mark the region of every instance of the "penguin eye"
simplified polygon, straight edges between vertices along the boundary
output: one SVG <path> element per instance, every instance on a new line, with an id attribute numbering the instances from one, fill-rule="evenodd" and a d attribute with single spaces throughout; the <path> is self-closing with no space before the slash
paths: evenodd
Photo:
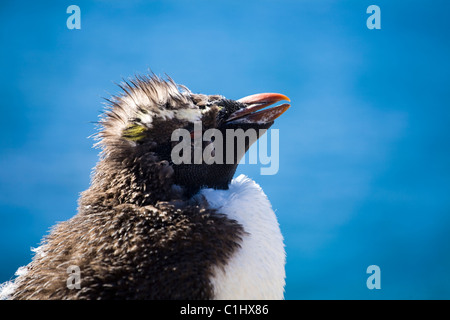
<path id="1" fill-rule="evenodd" d="M 212 136 L 210 140 L 208 141 L 204 140 L 203 137 L 203 133 L 202 131 L 198 131 L 192 130 L 194 131 L 190 131 L 191 143 L 191 145 L 194 145 L 195 139 L 197 138 L 201 140 L 203 147 L 204 147 L 209 144 L 214 142 L 215 140 L 215 136 Z"/>
<path id="2" fill-rule="evenodd" d="M 201 137 L 203 133 L 202 131 L 198 131 L 192 130 L 191 132 L 190 130 L 190 135 L 192 140 L 196 138 L 194 137 Z"/>
<path id="3" fill-rule="evenodd" d="M 210 108 L 214 106 L 216 106 L 218 109 L 220 111 L 225 108 L 224 106 L 217 104 L 217 101 L 212 101 L 214 102 L 209 102 L 205 105 L 209 108 Z"/>

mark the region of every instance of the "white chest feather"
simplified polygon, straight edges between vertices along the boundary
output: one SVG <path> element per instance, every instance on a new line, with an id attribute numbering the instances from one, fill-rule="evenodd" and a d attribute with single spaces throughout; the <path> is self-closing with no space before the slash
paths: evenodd
<path id="1" fill-rule="evenodd" d="M 241 246 L 233 255 L 224 268 L 216 268 L 211 282 L 214 288 L 214 298 L 219 300 L 238 299 L 283 299 L 285 282 L 285 254 L 283 240 L 277 220 L 270 203 L 260 186 L 244 175 L 241 175 L 231 182 L 229 190 L 221 190 L 205 189 L 200 192 L 208 201 L 211 207 L 218 209 L 220 213 L 225 214 L 231 219 L 238 221 L 243 227 L 246 233 L 243 237 Z"/>

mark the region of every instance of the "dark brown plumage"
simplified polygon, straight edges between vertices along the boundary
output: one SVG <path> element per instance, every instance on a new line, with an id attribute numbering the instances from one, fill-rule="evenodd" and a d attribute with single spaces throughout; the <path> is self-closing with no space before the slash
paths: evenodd
<path id="1" fill-rule="evenodd" d="M 208 279 L 213 266 L 224 264 L 227 259 L 239 245 L 239 240 L 243 230 L 241 226 L 208 208 L 207 203 L 186 198 L 183 186 L 174 185 L 174 170 L 167 159 L 163 159 L 158 149 L 170 139 L 170 133 L 176 128 L 188 125 L 188 121 L 175 116 L 171 119 L 157 116 L 159 109 L 167 113 L 184 108 L 205 108 L 207 103 L 217 100 L 219 96 L 192 95 L 185 89 L 184 94 L 171 80 L 166 81 L 153 76 L 149 78 L 140 77 L 122 86 L 124 93 L 109 100 L 110 106 L 100 122 L 102 129 L 99 134 L 102 151 L 101 159 L 95 168 L 90 188 L 81 195 L 78 214 L 71 219 L 55 226 L 44 240 L 38 253 L 27 267 L 28 271 L 15 280 L 16 289 L 11 299 L 212 299 L 212 289 Z M 71 265 L 79 266 L 81 273 L 81 289 L 68 289 L 66 283 L 69 275 L 66 269 Z M 206 114 L 204 125 L 215 125 L 217 108 L 213 106 Z M 135 125 L 146 127 L 145 134 L 136 136 L 126 130 Z M 151 123 L 146 123 L 139 116 L 151 115 Z"/>
<path id="2" fill-rule="evenodd" d="M 56 226 L 46 239 L 43 249 L 44 255 L 39 254 L 29 266 L 29 270 L 25 276 L 18 279 L 14 299 L 212 299 L 212 289 L 209 283 L 211 265 L 221 265 L 237 246 L 235 234 L 239 234 L 242 230 L 236 223 L 201 206 L 186 206 L 182 209 L 176 209 L 169 203 L 159 203 L 154 206 L 137 207 L 128 203 L 108 208 L 100 205 L 95 209 L 81 212 L 73 218 Z M 81 271 L 81 289 L 67 289 L 66 282 L 68 277 L 67 268 L 71 265 L 79 266 Z"/>

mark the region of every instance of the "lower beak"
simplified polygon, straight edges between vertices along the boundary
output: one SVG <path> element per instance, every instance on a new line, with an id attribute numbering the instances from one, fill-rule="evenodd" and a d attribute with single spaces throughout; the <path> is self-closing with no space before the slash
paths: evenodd
<path id="1" fill-rule="evenodd" d="M 290 101 L 290 99 L 284 95 L 276 93 L 262 93 L 248 96 L 238 100 L 237 101 L 246 105 L 247 106 L 236 111 L 230 115 L 226 122 L 245 123 L 268 123 L 272 122 L 287 110 L 290 106 L 290 104 L 285 104 L 262 110 L 260 110 L 277 102 L 285 100 Z"/>

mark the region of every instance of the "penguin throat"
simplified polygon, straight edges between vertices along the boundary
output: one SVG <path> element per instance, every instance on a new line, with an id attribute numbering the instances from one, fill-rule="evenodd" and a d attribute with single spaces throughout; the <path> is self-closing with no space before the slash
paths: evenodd
<path id="1" fill-rule="evenodd" d="M 205 164 L 199 165 L 182 165 L 174 166 L 174 183 L 183 187 L 186 191 L 186 196 L 189 198 L 198 193 L 202 189 L 209 188 L 219 190 L 228 190 L 233 177 L 237 168 L 237 164 L 213 164 L 209 165 Z"/>

